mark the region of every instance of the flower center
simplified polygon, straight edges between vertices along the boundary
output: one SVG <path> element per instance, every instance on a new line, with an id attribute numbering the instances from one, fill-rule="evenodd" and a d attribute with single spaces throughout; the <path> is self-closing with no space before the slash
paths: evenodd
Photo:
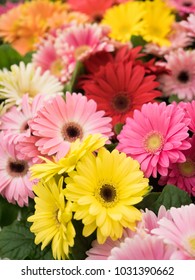
<path id="1" fill-rule="evenodd" d="M 112 105 L 113 109 L 120 113 L 124 113 L 128 111 L 130 106 L 130 102 L 129 98 L 126 93 L 120 93 L 116 95 L 115 95 L 113 99 L 112 100 Z"/>
<path id="2" fill-rule="evenodd" d="M 58 60 L 53 61 L 50 67 L 50 71 L 52 75 L 53 74 L 55 76 L 59 77 L 61 76 L 61 72 L 63 69 L 63 65 L 61 60 L 60 59 L 56 59 Z"/>
<path id="3" fill-rule="evenodd" d="M 76 123 L 72 122 L 68 122 L 70 123 L 65 124 L 62 129 L 61 132 L 64 139 L 65 140 L 69 142 L 73 142 L 77 140 L 76 139 L 80 138 L 81 140 L 83 136 L 83 131 L 80 125 Z"/>
<path id="4" fill-rule="evenodd" d="M 20 160 L 9 159 L 7 167 L 7 170 L 10 176 L 11 175 L 13 177 L 20 177 L 26 175 L 26 174 L 28 171 L 28 165 L 26 161 Z"/>
<path id="5" fill-rule="evenodd" d="M 184 1 L 182 5 L 186 7 L 191 7 L 192 5 L 192 3 L 188 1 Z"/>
<path id="6" fill-rule="evenodd" d="M 27 121 L 23 123 L 20 129 L 21 134 L 23 132 L 24 132 L 29 129 L 28 121 Z"/>
<path id="7" fill-rule="evenodd" d="M 97 199 L 103 206 L 107 208 L 112 207 L 113 207 L 118 200 L 118 197 L 116 188 L 111 184 L 102 184 L 104 185 L 100 185 L 96 191 L 96 193 L 95 195 Z"/>
<path id="8" fill-rule="evenodd" d="M 178 74 L 177 78 L 181 83 L 185 83 L 184 84 L 188 82 L 190 77 L 189 78 L 189 73 L 186 71 L 182 71 Z"/>
<path id="9" fill-rule="evenodd" d="M 74 52 L 75 59 L 77 60 L 81 59 L 81 55 L 82 57 L 86 52 L 90 50 L 90 47 L 87 45 L 84 45 L 77 47 Z"/>
<path id="10" fill-rule="evenodd" d="M 161 133 L 160 133 L 156 131 L 151 131 L 153 132 L 148 133 L 145 138 L 144 141 L 144 147 L 147 152 L 154 153 L 162 149 L 164 143 L 164 139 Z"/>
<path id="11" fill-rule="evenodd" d="M 195 236 L 192 236 L 188 238 L 188 240 L 189 250 L 192 255 L 195 256 Z"/>
<path id="12" fill-rule="evenodd" d="M 182 163 L 178 163 L 178 167 L 181 174 L 186 177 L 191 177 L 195 175 L 195 164 L 191 159 L 187 159 L 186 162 Z"/>

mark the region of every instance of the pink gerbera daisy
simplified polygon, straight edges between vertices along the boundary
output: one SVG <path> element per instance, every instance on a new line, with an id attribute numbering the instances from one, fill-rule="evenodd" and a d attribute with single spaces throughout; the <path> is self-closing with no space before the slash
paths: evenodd
<path id="1" fill-rule="evenodd" d="M 170 69 L 170 74 L 164 74 L 159 77 L 160 87 L 166 96 L 170 96 L 174 94 L 178 96 L 179 99 L 183 99 L 187 101 L 190 101 L 195 98 L 195 50 L 189 50 L 179 49 L 174 52 L 171 52 L 167 55 L 165 55 L 166 63 L 164 64 L 169 71 Z"/>
<path id="2" fill-rule="evenodd" d="M 78 138 L 82 140 L 87 135 L 96 133 L 100 133 L 105 136 L 109 137 L 113 135 L 112 130 L 111 122 L 111 118 L 107 117 L 104 117 L 105 111 L 97 111 L 97 105 L 95 101 L 91 100 L 87 100 L 86 97 L 79 93 L 78 94 L 74 93 L 71 95 L 68 91 L 66 94 L 66 101 L 61 96 L 57 96 L 51 100 L 49 100 L 41 110 L 37 112 L 37 115 L 30 124 L 33 131 L 33 135 L 40 137 L 40 140 L 36 141 L 36 145 L 42 154 L 55 155 L 60 158 L 66 155 L 70 147 L 70 143 L 75 141 Z"/>
<path id="3" fill-rule="evenodd" d="M 126 238 L 123 243 L 121 243 L 119 247 L 116 247 L 111 250 L 111 253 L 107 260 L 166 260 L 181 259 L 185 259 L 185 257 L 182 253 L 178 251 L 176 246 L 170 245 L 165 244 L 162 239 L 157 238 L 156 236 L 152 235 L 141 236 L 137 234 L 132 238 Z"/>
<path id="4" fill-rule="evenodd" d="M 190 118 L 191 121 L 189 125 L 189 129 L 194 133 L 195 133 L 195 100 L 194 100 L 190 102 L 188 102 L 187 101 L 186 106 L 185 108 L 186 112 L 186 116 Z"/>
<path id="5" fill-rule="evenodd" d="M 125 153 L 135 159 L 140 163 L 142 171 L 144 172 L 146 177 L 152 176 L 157 178 L 157 172 L 163 176 L 167 175 L 169 164 L 175 162 L 185 162 L 185 156 L 182 151 L 190 148 L 191 144 L 187 140 L 189 136 L 188 131 L 188 125 L 191 120 L 186 118 L 184 110 L 172 104 L 168 105 L 164 102 L 160 103 L 150 103 L 142 105 L 141 111 L 135 110 L 134 113 L 133 118 L 127 118 L 126 123 L 118 137 L 119 143 L 117 147 L 118 150 Z"/>
<path id="6" fill-rule="evenodd" d="M 30 100 L 28 94 L 25 94 L 22 99 L 22 102 L 20 108 L 19 108 L 15 106 L 11 107 L 9 111 L 4 114 L 0 119 L 0 129 L 4 132 L 6 136 L 9 141 L 10 142 L 14 141 L 15 144 L 20 141 L 25 136 L 30 137 L 31 133 L 31 131 L 29 127 L 28 121 L 34 117 L 37 111 L 40 109 L 44 102 L 44 96 L 40 94 L 36 96 L 35 97 L 32 102 Z"/>
<path id="7" fill-rule="evenodd" d="M 77 61 L 81 61 L 85 59 L 90 55 L 100 51 L 104 50 L 109 52 L 114 50 L 114 46 L 109 40 L 107 36 L 108 30 L 94 23 L 95 24 L 83 24 L 77 25 L 73 24 L 73 25 L 66 29 L 56 38 L 55 47 L 58 55 L 63 58 L 63 63 L 67 64 L 73 70 Z"/>
<path id="8" fill-rule="evenodd" d="M 29 170 L 30 164 L 29 162 L 18 159 L 14 144 L 13 143 L 9 144 L 2 131 L 0 134 L 0 183 L 1 181 L 0 188 L 0 194 L 7 199 L 9 203 L 15 204 L 17 202 L 19 206 L 23 207 L 24 205 L 28 205 L 28 199 L 34 197 L 32 190 L 33 183 L 30 179 L 30 172 Z"/>
<path id="9" fill-rule="evenodd" d="M 186 157 L 186 161 L 182 163 L 176 163 L 170 164 L 169 169 L 168 175 L 164 177 L 163 175 L 160 179 L 159 182 L 160 185 L 170 184 L 174 185 L 183 190 L 194 196 L 195 196 L 195 188 L 193 191 L 193 189 L 195 185 L 195 137 L 194 135 L 190 142 L 192 146 L 191 147 L 191 148 L 183 152 Z"/>
<path id="10" fill-rule="evenodd" d="M 120 246 L 121 242 L 123 242 L 126 237 L 131 237 L 135 235 L 135 232 L 134 232 L 129 229 L 124 229 L 122 237 L 116 240 L 112 240 L 111 238 L 107 238 L 104 244 L 99 244 L 97 240 L 94 240 L 92 243 L 92 248 L 87 251 L 86 253 L 88 257 L 87 256 L 86 260 L 105 260 L 109 257 L 111 250 L 115 247 Z"/>
<path id="11" fill-rule="evenodd" d="M 180 25 L 186 29 L 186 34 L 187 32 L 188 36 L 193 37 L 195 37 L 195 14 L 190 14 L 187 18 L 186 20 L 180 21 Z"/>
<path id="12" fill-rule="evenodd" d="M 195 221 L 194 217 L 195 207 L 194 203 L 189 205 L 183 205 L 179 208 L 172 207 L 169 211 L 170 217 L 168 218 L 165 217 L 161 219 L 158 223 L 159 223 L 159 227 L 153 230 L 152 232 L 164 240 L 167 244 L 171 244 L 176 246 L 182 250 L 190 257 L 194 259 L 195 259 Z"/>
<path id="13" fill-rule="evenodd" d="M 183 15 L 184 14 L 194 13 L 195 11 L 195 0 L 166 0 L 167 4 L 168 4 L 174 8 L 176 9 L 176 11 Z"/>

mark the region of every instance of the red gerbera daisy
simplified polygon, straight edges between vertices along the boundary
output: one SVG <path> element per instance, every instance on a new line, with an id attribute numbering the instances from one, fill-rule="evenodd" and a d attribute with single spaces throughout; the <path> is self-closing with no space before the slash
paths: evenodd
<path id="1" fill-rule="evenodd" d="M 110 62 L 100 67 L 98 72 L 89 75 L 88 79 L 83 80 L 80 85 L 85 92 L 85 94 L 88 98 L 96 101 L 99 110 L 104 110 L 106 113 L 106 115 L 112 117 L 112 121 L 113 125 L 120 123 L 125 123 L 125 121 L 128 116 L 132 116 L 134 109 L 140 109 L 143 104 L 149 102 L 153 101 L 156 97 L 160 97 L 161 93 L 154 89 L 158 86 L 158 82 L 155 81 L 156 75 L 148 75 L 145 68 L 141 65 L 137 65 L 132 61 L 127 60 L 116 63 L 117 62 Z"/>

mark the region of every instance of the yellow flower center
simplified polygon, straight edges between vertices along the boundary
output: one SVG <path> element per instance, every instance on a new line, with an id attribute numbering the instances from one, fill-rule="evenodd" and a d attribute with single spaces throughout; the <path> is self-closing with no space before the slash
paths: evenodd
<path id="1" fill-rule="evenodd" d="M 195 256 L 195 236 L 192 236 L 188 238 L 188 240 L 189 250 L 192 255 Z"/>
<path id="2" fill-rule="evenodd" d="M 181 174 L 186 177 L 191 177 L 195 175 L 195 164 L 191 159 L 187 159 L 186 162 L 182 163 L 178 163 L 178 167 Z"/>
<path id="3" fill-rule="evenodd" d="M 112 207 L 116 204 L 118 200 L 118 196 L 116 187 L 111 184 L 101 184 L 97 189 L 95 195 L 95 196 L 100 203 L 105 207 L 107 208 Z"/>
<path id="4" fill-rule="evenodd" d="M 56 60 L 51 64 L 50 69 L 51 74 L 53 74 L 55 76 L 59 77 L 61 74 L 62 69 L 63 71 L 63 65 L 61 60 L 59 59 Z"/>
<path id="5" fill-rule="evenodd" d="M 90 47 L 87 45 L 81 45 L 83 46 L 79 46 L 79 47 L 75 49 L 74 54 L 76 60 L 79 60 L 83 54 L 85 54 L 89 49 L 90 51 Z"/>
<path id="6" fill-rule="evenodd" d="M 153 132 L 148 133 L 145 138 L 144 141 L 144 147 L 147 152 L 154 153 L 160 150 L 161 150 L 162 147 L 164 142 L 164 138 L 163 138 L 162 134 L 156 131 L 151 131 Z"/>

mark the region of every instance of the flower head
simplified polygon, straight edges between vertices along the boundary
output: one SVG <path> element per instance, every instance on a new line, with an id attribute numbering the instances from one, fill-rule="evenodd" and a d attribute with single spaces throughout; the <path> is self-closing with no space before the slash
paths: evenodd
<path id="1" fill-rule="evenodd" d="M 11 70 L 3 69 L 5 70 L 0 70 L 0 99 L 6 99 L 6 103 L 10 105 L 20 104 L 22 100 L 23 95 L 28 94 L 30 98 L 34 98 L 37 94 L 43 94 L 47 100 L 50 97 L 58 94 L 62 94 L 63 85 L 48 71 L 41 75 L 41 68 L 35 69 L 31 62 L 26 65 L 22 62 L 20 62 L 19 66 L 15 64 L 11 66 Z"/>
<path id="2" fill-rule="evenodd" d="M 65 179 L 67 185 L 65 190 L 64 190 L 66 198 L 74 203 L 73 210 L 75 211 L 74 218 L 82 221 L 84 225 L 83 234 L 84 236 L 88 236 L 97 229 L 97 237 L 98 243 L 104 243 L 108 236 L 109 237 L 114 240 L 122 236 L 123 228 L 128 228 L 135 230 L 136 221 L 140 220 L 141 216 L 141 212 L 133 206 L 135 204 L 139 202 L 143 199 L 143 196 L 149 192 L 148 179 L 143 178 L 143 173 L 140 171 L 138 162 L 129 157 L 129 159 L 124 153 L 120 154 L 117 150 L 114 150 L 110 153 L 107 149 L 103 148 L 99 150 L 97 157 L 91 153 L 85 155 L 77 165 L 75 172 L 69 173 L 69 177 Z"/>
<path id="3" fill-rule="evenodd" d="M 160 88 L 163 92 L 165 96 L 177 95 L 179 99 L 181 99 L 186 101 L 190 101 L 194 99 L 195 93 L 195 89 L 194 91 L 195 85 L 195 50 L 185 50 L 181 48 L 164 56 L 167 62 L 163 63 L 170 72 L 169 74 L 164 74 L 159 76 Z"/>
<path id="4" fill-rule="evenodd" d="M 104 117 L 104 111 L 97 111 L 97 106 L 94 100 L 89 100 L 84 96 L 80 94 L 73 93 L 72 96 L 68 91 L 66 94 L 66 101 L 61 96 L 57 96 L 47 102 L 43 108 L 37 112 L 37 114 L 30 124 L 32 131 L 33 135 L 38 136 L 40 139 L 36 143 L 36 145 L 42 154 L 53 155 L 57 155 L 58 159 L 66 155 L 70 148 L 70 143 L 74 142 L 78 138 L 82 140 L 85 136 L 95 133 L 100 133 L 105 136 L 112 136 L 111 126 L 110 122 L 112 118 Z"/>
<path id="5" fill-rule="evenodd" d="M 193 0 L 166 0 L 165 3 L 166 1 L 168 5 L 176 10 L 179 14 L 183 15 L 185 14 L 194 13 L 195 11 L 195 1 Z"/>
<path id="6" fill-rule="evenodd" d="M 127 117 L 132 116 L 134 109 L 140 109 L 143 104 L 152 101 L 157 97 L 161 95 L 161 93 L 154 89 L 158 86 L 158 82 L 155 81 L 156 75 L 146 75 L 146 69 L 141 65 L 137 65 L 132 61 L 121 61 L 116 63 L 110 62 L 105 64 L 100 67 L 99 71 L 90 75 L 88 79 L 82 81 L 81 87 L 83 88 L 87 97 L 91 98 L 97 102 L 98 109 L 106 111 L 106 115 L 112 117 L 112 121 L 113 125 L 119 123 L 124 123 Z"/>
<path id="7" fill-rule="evenodd" d="M 182 151 L 190 148 L 190 144 L 187 140 L 189 136 L 188 131 L 188 125 L 190 120 L 186 118 L 184 110 L 172 104 L 168 105 L 164 102 L 161 103 L 150 103 L 142 105 L 141 111 L 135 110 L 134 113 L 133 118 L 128 118 L 121 132 L 118 136 L 119 143 L 117 147 L 118 151 L 124 152 L 128 155 L 139 161 L 142 170 L 145 174 L 146 177 L 152 176 L 157 178 L 157 172 L 164 176 L 167 176 L 169 164 L 175 162 L 185 162 L 185 156 Z"/>
<path id="8" fill-rule="evenodd" d="M 164 240 L 167 244 L 171 244 L 177 246 L 178 248 L 186 253 L 186 255 L 194 259 L 195 257 L 195 228 L 194 213 L 195 207 L 194 203 L 189 205 L 183 205 L 179 208 L 172 207 L 169 211 L 170 216 L 169 218 L 165 217 L 158 221 L 159 225 L 159 227 L 155 229 L 152 230 L 152 232 Z"/>
<path id="9" fill-rule="evenodd" d="M 47 182 L 41 181 L 33 187 L 33 190 L 36 195 L 35 200 L 35 213 L 27 219 L 34 224 L 29 228 L 35 235 L 35 245 L 42 243 L 41 249 L 42 251 L 51 241 L 51 247 L 53 255 L 55 259 L 64 259 L 68 258 L 69 251 L 69 247 L 72 247 L 74 244 L 75 230 L 73 226 L 71 221 L 72 217 L 72 207 L 71 202 L 65 202 L 65 200 L 62 189 L 63 181 L 63 176 L 57 184 L 53 177 Z M 47 205 L 47 207 L 44 206 Z"/>
<path id="10" fill-rule="evenodd" d="M 28 205 L 29 199 L 34 197 L 32 190 L 33 183 L 30 179 L 30 175 L 29 168 L 32 165 L 27 161 L 21 160 L 18 158 L 16 149 L 14 144 L 9 142 L 2 132 L 0 134 L 0 183 L 1 181 L 0 188 L 0 194 L 7 199 L 9 203 L 17 204 L 21 207 Z"/>
<path id="11" fill-rule="evenodd" d="M 146 12 L 144 13 L 143 18 L 144 29 L 142 33 L 143 37 L 147 42 L 151 42 L 159 44 L 161 46 L 166 45 L 170 45 L 170 42 L 167 37 L 171 31 L 171 27 L 175 20 L 175 18 L 170 7 L 167 6 L 165 2 L 161 0 L 156 0 L 152 1 L 146 0 L 148 1 L 143 2 L 143 7 Z"/>
<path id="12" fill-rule="evenodd" d="M 142 3 L 141 3 L 137 1 L 132 1 L 134 2 L 129 2 L 120 4 L 112 7 L 105 12 L 103 19 L 101 23 L 104 25 L 108 26 L 111 30 L 109 36 L 114 39 L 121 42 L 125 43 L 129 42 L 132 35 L 140 35 L 143 31 L 144 27 L 142 19 L 145 12 Z"/>

